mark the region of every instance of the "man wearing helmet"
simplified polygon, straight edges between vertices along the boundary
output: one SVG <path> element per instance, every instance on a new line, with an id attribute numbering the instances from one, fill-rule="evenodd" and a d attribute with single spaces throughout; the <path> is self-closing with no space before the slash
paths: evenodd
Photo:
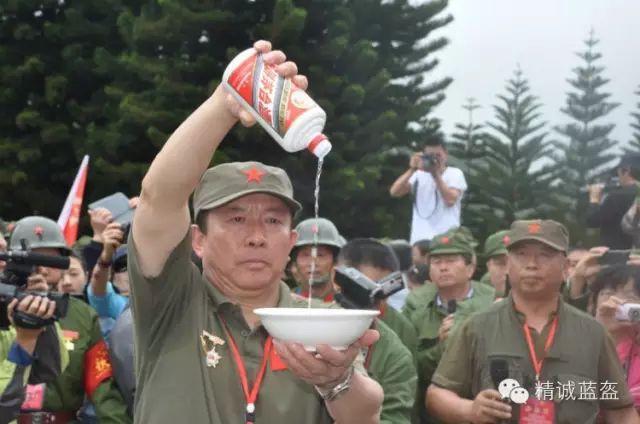
<path id="1" fill-rule="evenodd" d="M 18 419 L 19 423 L 46 422 L 66 423 L 74 421 L 86 395 L 94 405 L 100 423 L 120 423 L 131 422 L 126 413 L 126 408 L 121 396 L 112 381 L 112 371 L 105 343 L 102 338 L 96 314 L 86 303 L 70 297 L 67 315 L 59 321 L 64 339 L 61 345 L 66 351 L 43 351 L 38 355 L 57 356 L 60 363 L 68 363 L 64 370 L 60 365 L 60 375 L 43 386 L 28 386 L 27 393 L 30 402 L 24 404 Z M 25 247 L 37 253 L 55 256 L 69 255 L 70 251 L 56 222 L 44 217 L 32 216 L 18 221 L 10 238 L 10 250 L 19 250 Z M 46 292 L 55 289 L 63 274 L 62 270 L 40 266 L 29 276 L 26 289 L 30 291 Z M 35 297 L 32 303 L 38 304 L 45 301 L 43 297 Z M 22 355 L 25 361 L 34 360 L 30 355 Z"/>
<path id="2" fill-rule="evenodd" d="M 336 259 L 342 245 L 339 232 L 336 227 L 330 220 L 323 218 L 310 218 L 299 223 L 296 228 L 298 239 L 291 253 L 292 260 L 296 267 L 298 272 L 293 275 L 300 288 L 300 294 L 304 297 L 312 297 L 329 302 L 333 301 L 333 293 L 334 267 Z M 317 233 L 317 251 L 314 271 L 312 277 L 313 250 L 316 243 L 315 237 Z"/>

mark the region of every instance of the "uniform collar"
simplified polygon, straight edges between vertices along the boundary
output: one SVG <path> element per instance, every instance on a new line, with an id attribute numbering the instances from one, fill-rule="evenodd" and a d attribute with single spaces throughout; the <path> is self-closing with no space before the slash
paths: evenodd
<path id="1" fill-rule="evenodd" d="M 438 292 L 436 292 L 435 303 L 437 307 L 441 308 L 445 308 L 448 306 L 443 303 L 443 302 Z M 469 299 L 473 296 L 474 292 L 474 288 L 470 285 L 469 291 L 467 293 L 464 299 L 462 300 L 465 300 Z"/>
<path id="2" fill-rule="evenodd" d="M 526 318 L 524 314 L 517 309 L 515 303 L 511 294 L 510 293 L 507 299 L 510 305 L 510 309 L 520 324 L 524 324 Z M 562 299 L 562 296 L 558 296 L 558 305 L 555 311 L 551 312 L 548 317 L 547 323 L 544 325 L 548 325 L 557 315 L 559 318 L 563 315 L 562 312 L 564 308 L 564 303 Z"/>

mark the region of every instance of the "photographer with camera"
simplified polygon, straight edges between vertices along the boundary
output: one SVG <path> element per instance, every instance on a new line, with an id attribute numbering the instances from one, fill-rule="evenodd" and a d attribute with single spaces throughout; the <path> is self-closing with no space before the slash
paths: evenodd
<path id="1" fill-rule="evenodd" d="M 74 421 L 86 395 L 94 405 L 100 423 L 124 423 L 131 422 L 126 413 L 126 409 L 121 396 L 113 384 L 111 366 L 106 346 L 101 336 L 96 313 L 85 302 L 69 296 L 66 315 L 60 316 L 58 322 L 63 334 L 63 345 L 61 349 L 52 349 L 44 351 L 38 356 L 38 361 L 53 358 L 68 358 L 68 365 L 59 376 L 38 389 L 37 396 L 29 397 L 36 400 L 23 406 L 18 419 L 20 423 L 50 422 L 65 423 Z M 18 221 L 12 234 L 9 247 L 11 252 L 25 251 L 25 245 L 29 252 L 55 257 L 64 257 L 69 255 L 70 251 L 56 222 L 44 217 L 26 217 Z M 46 266 L 37 266 L 26 273 L 24 277 L 27 293 L 35 292 L 50 296 L 62 279 L 63 270 Z M 8 265 L 5 275 L 10 270 Z"/>
<path id="2" fill-rule="evenodd" d="M 36 295 L 29 295 L 19 300 L 14 298 L 9 304 L 7 310 L 7 317 L 11 327 L 7 329 L 0 329 L 0 424 L 4 424 L 12 421 L 17 417 L 23 404 L 28 397 L 32 398 L 37 390 L 28 390 L 31 386 L 26 385 L 28 381 L 34 384 L 44 383 L 56 377 L 66 365 L 68 358 L 62 358 L 55 360 L 40 354 L 57 347 L 61 337 L 55 326 L 33 329 L 15 325 L 14 318 L 15 311 L 44 320 L 49 320 L 53 318 L 56 306 L 55 301 Z M 38 355 L 34 354 L 35 350 L 38 344 Z"/>
<path id="3" fill-rule="evenodd" d="M 628 386 L 633 399 L 636 410 L 640 410 L 640 345 L 638 337 L 640 336 L 640 266 L 623 264 L 603 268 L 598 274 L 591 287 L 592 304 L 594 305 L 594 317 L 606 328 L 616 344 L 616 350 L 626 376 Z"/>
<path id="4" fill-rule="evenodd" d="M 411 157 L 408 170 L 403 173 L 393 184 L 390 189 L 391 197 L 402 197 L 409 193 L 413 194 L 413 216 L 412 221 L 410 243 L 425 239 L 430 240 L 437 235 L 460 226 L 461 206 L 462 197 L 467 188 L 467 184 L 462 170 L 447 165 L 448 155 L 444 142 L 438 137 L 427 142 L 423 152 L 416 153 Z"/>
<path id="5" fill-rule="evenodd" d="M 622 157 L 616 168 L 617 176 L 619 180 L 619 186 L 607 187 L 602 184 L 593 184 L 588 187 L 589 199 L 589 207 L 587 215 L 587 226 L 600 229 L 600 245 L 615 249 L 630 249 L 632 245 L 632 237 L 624 233 L 621 222 L 624 216 L 633 204 L 637 194 L 637 185 L 640 178 L 640 153 L 628 153 Z"/>

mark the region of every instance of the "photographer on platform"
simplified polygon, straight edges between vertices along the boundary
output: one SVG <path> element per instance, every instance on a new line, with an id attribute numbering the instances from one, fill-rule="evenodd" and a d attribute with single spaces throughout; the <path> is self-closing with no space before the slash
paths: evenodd
<path id="1" fill-rule="evenodd" d="M 447 165 L 448 154 L 444 142 L 437 137 L 427 142 L 422 152 L 415 153 L 410 159 L 409 167 L 393 184 L 390 189 L 391 197 L 401 197 L 409 193 L 413 194 L 413 213 L 410 243 L 425 239 L 430 240 L 437 235 L 460 226 L 461 201 L 467 185 L 464 175 L 460 169 Z"/>

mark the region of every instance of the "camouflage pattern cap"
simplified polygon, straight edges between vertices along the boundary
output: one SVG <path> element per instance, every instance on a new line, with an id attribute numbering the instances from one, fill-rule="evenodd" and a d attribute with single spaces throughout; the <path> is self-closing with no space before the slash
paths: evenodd
<path id="1" fill-rule="evenodd" d="M 284 201 L 294 214 L 301 210 L 301 205 L 293 197 L 293 188 L 290 180 L 284 169 L 265 165 L 259 162 L 234 162 L 215 166 L 207 170 L 203 175 L 193 195 L 194 218 L 196 219 L 201 211 L 216 208 L 248 194 L 259 193 L 269 194 L 279 198 Z"/>
<path id="2" fill-rule="evenodd" d="M 569 235 L 565 226 L 553 220 L 521 220 L 513 222 L 509 234 L 510 241 L 507 246 L 507 250 L 511 248 L 516 244 L 525 241 L 537 241 L 547 245 L 554 249 L 567 253 L 569 245 Z"/>

